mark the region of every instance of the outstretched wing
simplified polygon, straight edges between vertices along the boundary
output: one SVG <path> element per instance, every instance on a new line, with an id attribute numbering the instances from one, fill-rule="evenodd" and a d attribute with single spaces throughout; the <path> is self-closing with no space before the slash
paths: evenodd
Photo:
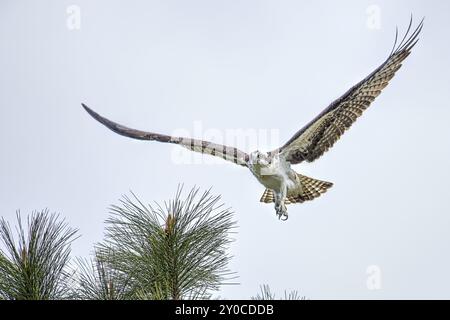
<path id="1" fill-rule="evenodd" d="M 272 152 L 273 153 L 279 152 L 288 161 L 294 165 L 303 161 L 312 162 L 317 159 L 326 152 L 355 121 L 388 84 L 402 64 L 406 57 L 408 57 L 412 49 L 418 41 L 418 36 L 423 28 L 423 19 L 416 29 L 411 33 L 412 17 L 407 31 L 401 42 L 397 45 L 398 32 L 397 30 L 394 46 L 391 53 L 385 62 L 381 65 L 367 77 L 349 90 L 341 97 L 335 101 L 324 110 L 315 118 L 298 132 L 283 146 L 279 149 Z"/>
<path id="2" fill-rule="evenodd" d="M 154 141 L 177 144 L 193 151 L 219 157 L 225 160 L 230 161 L 242 166 L 246 166 L 249 159 L 248 154 L 236 148 L 201 140 L 180 137 L 176 137 L 150 132 L 132 129 L 116 123 L 101 116 L 84 104 L 82 104 L 83 108 L 95 119 L 111 130 L 119 134 L 133 139 Z"/>

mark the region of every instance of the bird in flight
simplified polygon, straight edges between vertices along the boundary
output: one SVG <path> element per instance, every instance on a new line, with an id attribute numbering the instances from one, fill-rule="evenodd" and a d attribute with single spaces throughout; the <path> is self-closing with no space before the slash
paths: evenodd
<path id="1" fill-rule="evenodd" d="M 282 146 L 275 150 L 268 152 L 255 151 L 248 154 L 236 148 L 197 139 L 178 137 L 133 129 L 124 126 L 104 118 L 84 104 L 81 105 L 92 117 L 116 133 L 134 139 L 154 141 L 177 144 L 193 151 L 222 158 L 249 169 L 259 182 L 266 188 L 260 200 L 265 203 L 274 203 L 276 214 L 281 220 L 287 220 L 288 214 L 286 205 L 312 200 L 318 197 L 332 187 L 333 183 L 311 178 L 294 171 L 290 166 L 304 162 L 313 162 L 324 154 L 356 120 L 389 83 L 401 66 L 403 61 L 408 57 L 416 43 L 423 26 L 423 19 L 412 32 L 412 17 L 408 28 L 402 40 L 398 42 L 398 31 L 397 29 L 394 45 L 387 59 L 367 77 L 351 88 L 339 98 L 333 102 Z"/>

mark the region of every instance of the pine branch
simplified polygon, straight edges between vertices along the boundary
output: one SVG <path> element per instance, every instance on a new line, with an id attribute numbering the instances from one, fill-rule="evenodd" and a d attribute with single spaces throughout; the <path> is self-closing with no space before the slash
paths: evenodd
<path id="1" fill-rule="evenodd" d="M 76 297 L 83 300 L 122 300 L 131 298 L 130 293 L 130 280 L 128 276 L 113 268 L 107 259 L 103 259 L 96 251 L 92 259 L 77 259 L 78 273 L 78 284 L 75 289 Z"/>
<path id="2" fill-rule="evenodd" d="M 269 286 L 270 285 L 265 284 L 260 287 L 260 293 L 259 293 L 254 297 L 252 297 L 252 300 L 278 300 L 275 295 L 271 290 Z M 304 296 L 300 296 L 300 294 L 296 290 L 288 292 L 285 289 L 284 294 L 284 298 L 280 299 L 282 300 L 304 300 L 307 298 Z"/>
<path id="3" fill-rule="evenodd" d="M 235 226 L 231 212 L 219 204 L 220 197 L 211 196 L 209 190 L 200 195 L 197 188 L 192 189 L 185 199 L 181 198 L 181 187 L 174 198 L 163 206 L 144 205 L 134 193 L 131 198 L 124 196 L 119 206 L 111 206 L 111 216 L 106 222 L 106 237 L 104 242 L 97 247 L 102 259 L 106 261 L 118 272 L 128 275 L 131 280 L 133 295 L 141 299 L 182 299 L 209 298 L 211 291 L 215 290 L 233 274 L 226 268 L 231 257 L 227 252 L 230 242 L 229 233 Z"/>
<path id="4" fill-rule="evenodd" d="M 17 215 L 17 225 L 15 229 L 16 237 L 8 222 L 1 218 L 0 223 L 0 242 L 4 249 L 0 249 L 0 298 L 9 299 L 19 300 L 24 299 L 37 300 L 60 299 L 69 298 L 68 291 L 68 286 L 71 276 L 67 268 L 70 252 L 70 244 L 75 238 L 76 230 L 71 228 L 55 214 L 49 214 L 48 209 L 41 212 L 33 212 L 27 219 L 27 228 L 25 232 L 19 211 Z"/>

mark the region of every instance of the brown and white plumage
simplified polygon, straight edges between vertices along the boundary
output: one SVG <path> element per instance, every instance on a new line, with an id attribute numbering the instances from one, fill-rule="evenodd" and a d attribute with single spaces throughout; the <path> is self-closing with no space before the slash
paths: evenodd
<path id="1" fill-rule="evenodd" d="M 408 57 L 416 43 L 423 26 L 423 19 L 413 33 L 409 36 L 412 24 L 412 19 L 406 33 L 399 45 L 397 46 L 397 35 L 393 50 L 387 59 L 375 70 L 366 78 L 354 86 L 338 99 L 332 103 L 315 118 L 300 130 L 284 145 L 279 149 L 272 152 L 280 152 L 291 164 L 297 164 L 303 161 L 312 162 L 317 159 L 330 149 L 340 137 L 370 105 L 386 86 L 400 68 L 404 60 Z"/>
<path id="2" fill-rule="evenodd" d="M 333 183 L 316 179 L 311 178 L 297 173 L 298 183 L 301 187 L 302 190 L 299 192 L 296 190 L 290 194 L 288 193 L 286 197 L 285 204 L 303 203 L 304 202 L 313 200 L 318 197 L 332 187 Z M 261 197 L 260 201 L 266 203 L 274 203 L 276 198 L 274 190 L 270 189 L 266 189 Z"/>
<path id="3" fill-rule="evenodd" d="M 225 160 L 233 162 L 242 166 L 246 166 L 249 158 L 248 154 L 236 148 L 214 143 L 207 141 L 189 138 L 177 137 L 161 134 L 133 129 L 126 127 L 103 117 L 88 107 L 84 104 L 82 104 L 83 108 L 95 119 L 113 131 L 121 135 L 131 138 L 141 140 L 155 141 L 167 143 L 177 144 L 192 151 L 207 154 L 221 158 Z"/>
<path id="4" fill-rule="evenodd" d="M 387 59 L 366 78 L 354 86 L 338 99 L 333 102 L 316 117 L 300 130 L 283 146 L 273 151 L 266 153 L 255 151 L 248 154 L 236 148 L 201 140 L 179 137 L 132 129 L 116 123 L 101 116 L 83 104 L 84 109 L 94 118 L 113 131 L 121 135 L 135 139 L 154 141 L 177 144 L 193 151 L 216 156 L 244 167 L 248 167 L 253 174 L 266 189 L 260 201 L 267 203 L 274 202 L 277 215 L 281 218 L 287 218 L 287 204 L 300 203 L 314 199 L 327 191 L 334 184 L 327 182 L 307 177 L 294 171 L 290 166 L 304 161 L 312 162 L 320 157 L 326 152 L 369 106 L 387 85 L 401 66 L 403 61 L 408 57 L 416 43 L 423 26 L 423 19 L 412 33 L 412 18 L 408 29 L 401 41 L 397 46 L 397 32 L 393 49 Z"/>

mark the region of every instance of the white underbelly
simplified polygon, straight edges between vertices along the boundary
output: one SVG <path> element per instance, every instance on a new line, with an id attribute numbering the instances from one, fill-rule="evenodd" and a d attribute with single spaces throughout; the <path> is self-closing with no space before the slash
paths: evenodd
<path id="1" fill-rule="evenodd" d="M 280 176 L 271 175 L 269 176 L 262 176 L 258 179 L 266 188 L 278 191 L 279 190 L 280 190 L 284 182 L 284 179 Z"/>
<path id="2" fill-rule="evenodd" d="M 296 179 L 296 173 L 290 168 L 290 164 L 284 161 L 277 157 L 274 157 L 270 165 L 264 168 L 258 164 L 256 165 L 252 165 L 250 168 L 252 172 L 261 184 L 262 184 L 267 188 L 273 190 L 278 193 L 284 190 L 288 192 L 298 187 Z"/>
<path id="3" fill-rule="evenodd" d="M 257 175 L 257 177 L 261 184 L 263 184 L 266 188 L 271 189 L 277 192 L 281 191 L 285 186 L 287 190 L 288 191 L 295 188 L 296 188 L 296 182 L 291 180 L 286 172 L 280 170 L 269 175 L 262 175 L 258 177 Z"/>

